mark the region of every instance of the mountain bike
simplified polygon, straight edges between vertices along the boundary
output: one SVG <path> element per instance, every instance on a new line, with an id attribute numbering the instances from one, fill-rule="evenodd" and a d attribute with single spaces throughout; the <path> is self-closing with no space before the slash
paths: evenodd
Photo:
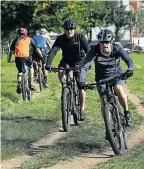
<path id="1" fill-rule="evenodd" d="M 63 70 L 67 73 L 65 73 L 66 77 L 66 80 L 62 87 L 61 105 L 62 117 L 62 121 L 63 129 L 66 133 L 70 128 L 71 124 L 71 115 L 73 116 L 73 120 L 76 126 L 77 124 L 78 126 L 80 119 L 80 110 L 81 112 L 80 105 L 80 98 L 79 89 L 78 89 L 76 81 L 77 81 L 76 72 L 78 71 L 74 68 L 63 68 L 65 69 L 57 68 L 51 68 L 51 71 L 54 72 L 58 72 L 58 70 Z M 70 75 L 71 74 L 73 75 Z"/>
<path id="2" fill-rule="evenodd" d="M 29 100 L 33 99 L 32 98 L 31 83 L 30 69 L 26 63 L 26 61 L 24 60 L 22 60 L 22 96 L 24 101 Z"/>
<path id="3" fill-rule="evenodd" d="M 42 91 L 43 87 L 43 82 L 44 78 L 42 70 L 42 61 L 40 59 L 37 61 L 38 69 L 38 79 L 37 80 L 39 84 L 40 91 Z"/>
<path id="4" fill-rule="evenodd" d="M 124 79 L 126 80 L 127 78 L 125 74 L 119 74 L 121 75 L 116 75 L 113 77 L 102 80 L 96 83 L 88 84 L 86 85 L 86 89 L 93 89 L 99 86 L 100 85 L 105 84 L 106 86 L 105 90 L 102 96 L 101 97 L 103 101 L 103 106 L 104 108 L 103 113 L 106 130 L 106 136 L 108 141 L 109 141 L 112 148 L 115 154 L 118 155 L 124 154 L 125 152 L 128 148 L 128 142 L 127 138 L 126 129 L 127 129 L 126 122 L 123 112 L 121 111 L 121 107 L 119 102 L 116 96 L 113 88 L 113 84 L 118 80 L 120 79 Z"/>

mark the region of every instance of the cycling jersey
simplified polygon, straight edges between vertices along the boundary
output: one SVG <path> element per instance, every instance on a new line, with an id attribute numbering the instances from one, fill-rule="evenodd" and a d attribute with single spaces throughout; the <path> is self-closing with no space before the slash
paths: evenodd
<path id="1" fill-rule="evenodd" d="M 36 43 L 37 45 L 40 49 L 45 48 L 47 48 L 46 42 L 49 40 L 41 35 L 35 35 L 33 38 L 33 39 Z"/>
<path id="2" fill-rule="evenodd" d="M 74 37 L 68 39 L 65 34 L 58 36 L 54 44 L 53 44 L 51 52 L 50 51 L 49 56 L 47 64 L 50 65 L 51 65 L 52 61 L 56 54 L 59 49 L 63 50 L 62 51 L 62 60 L 66 63 L 70 65 L 76 65 L 74 64 L 81 65 L 85 57 L 85 55 L 88 51 L 89 49 L 89 45 L 84 35 L 82 34 L 75 33 Z"/>
<path id="3" fill-rule="evenodd" d="M 27 41 L 26 39 L 26 44 L 27 42 L 26 47 L 27 52 L 26 50 L 26 56 L 24 52 L 23 55 L 20 51 L 21 54 L 18 54 L 20 53 L 16 51 L 17 44 L 19 43 L 19 39 L 20 40 L 24 37 L 26 36 L 22 35 L 21 36 L 13 40 L 12 45 L 11 43 L 10 51 L 16 52 L 15 53 L 15 57 L 30 57 L 31 55 L 31 47 L 32 45 L 35 49 L 38 48 L 34 40 L 31 38 L 27 36 L 25 37 L 28 37 L 29 40 Z M 24 50 L 24 46 L 22 44 L 20 47 L 19 45 L 19 50 L 23 51 Z"/>
<path id="4" fill-rule="evenodd" d="M 122 69 L 120 65 L 120 58 L 127 64 L 128 68 L 132 69 L 133 71 L 134 67 L 134 64 L 132 60 L 129 56 L 127 52 L 124 50 L 122 46 L 117 44 L 113 43 L 112 47 L 112 51 L 110 55 L 106 56 L 102 54 L 100 48 L 99 44 L 92 46 L 87 55 L 84 61 L 83 66 L 81 69 L 80 77 L 80 81 L 83 82 L 85 82 L 86 72 L 89 68 L 93 60 L 95 63 L 95 77 L 96 81 L 98 81 L 105 78 L 110 77 L 115 74 L 117 74 L 122 73 Z"/>

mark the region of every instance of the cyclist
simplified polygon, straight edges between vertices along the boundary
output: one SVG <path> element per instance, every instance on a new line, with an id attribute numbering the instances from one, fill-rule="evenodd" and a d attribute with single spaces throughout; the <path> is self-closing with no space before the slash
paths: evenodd
<path id="1" fill-rule="evenodd" d="M 113 42 L 114 36 L 114 35 L 112 31 L 108 29 L 103 29 L 105 30 L 101 30 L 98 34 L 98 44 L 92 46 L 87 55 L 82 66 L 80 74 L 80 80 L 81 86 L 85 86 L 86 74 L 86 73 L 93 60 L 95 63 L 95 79 L 97 83 L 100 80 L 105 78 L 110 77 L 114 74 L 122 73 L 122 69 L 120 65 L 120 57 L 127 64 L 128 68 L 126 72 L 127 76 L 129 77 L 133 75 L 134 64 L 132 60 L 129 56 L 127 52 L 124 50 L 122 46 Z M 127 125 L 127 126 L 131 126 L 132 122 L 132 117 L 128 108 L 127 97 L 125 92 L 124 89 L 125 80 L 118 80 L 115 85 L 114 87 L 115 93 L 116 93 L 121 104 L 124 110 L 124 114 L 126 119 Z M 104 86 L 99 87 L 101 88 L 98 87 L 99 96 L 100 95 L 102 94 L 104 90 Z M 103 107 L 101 105 L 102 109 L 103 111 Z"/>
<path id="2" fill-rule="evenodd" d="M 48 87 L 47 72 L 45 69 L 45 65 L 47 61 L 48 53 L 48 48 L 50 51 L 51 47 L 51 41 L 50 43 L 49 39 L 46 38 L 42 35 L 45 34 L 45 29 L 41 29 L 38 31 L 37 29 L 36 34 L 33 38 L 33 39 L 36 43 L 40 49 L 42 53 L 43 57 L 42 62 L 42 69 L 44 76 L 43 84 L 46 89 Z M 36 55 L 35 53 L 34 55 Z"/>
<path id="3" fill-rule="evenodd" d="M 50 44 L 51 47 L 51 40 L 47 30 L 45 28 L 41 28 L 40 30 L 40 34 L 46 38 L 47 38 Z"/>
<path id="4" fill-rule="evenodd" d="M 17 93 L 20 94 L 22 90 L 21 80 L 22 78 L 22 60 L 26 60 L 26 64 L 30 67 L 31 81 L 31 89 L 34 90 L 35 90 L 35 88 L 33 84 L 33 70 L 32 61 L 30 55 L 31 57 L 31 44 L 38 53 L 41 57 L 41 52 L 39 48 L 37 46 L 33 39 L 31 39 L 28 35 L 27 36 L 28 32 L 26 28 L 19 28 L 18 33 L 19 36 L 13 40 L 12 45 L 11 43 L 10 51 L 8 59 L 8 62 L 11 62 L 11 58 L 13 53 L 15 54 L 15 61 L 18 72 L 17 79 L 18 80 Z"/>
<path id="5" fill-rule="evenodd" d="M 56 38 L 56 39 L 53 45 L 51 52 L 50 52 L 47 64 L 46 69 L 49 69 L 51 65 L 52 61 L 54 57 L 60 48 L 62 51 L 62 58 L 58 66 L 60 68 L 66 68 L 66 65 L 70 65 L 68 66 L 73 67 L 79 68 L 82 64 L 86 54 L 87 53 L 89 49 L 89 45 L 88 42 L 83 34 L 77 33 L 75 32 L 76 26 L 76 24 L 74 20 L 68 20 L 63 23 L 64 33 Z M 85 98 L 86 94 L 83 88 L 80 90 L 81 108 L 81 120 L 85 120 L 85 113 L 84 109 L 85 103 Z M 65 82 L 65 72 L 61 70 L 59 70 L 58 75 L 60 81 L 63 86 Z M 79 77 L 79 73 L 76 73 L 77 80 Z M 79 81 L 77 81 L 77 84 L 79 88 Z"/>

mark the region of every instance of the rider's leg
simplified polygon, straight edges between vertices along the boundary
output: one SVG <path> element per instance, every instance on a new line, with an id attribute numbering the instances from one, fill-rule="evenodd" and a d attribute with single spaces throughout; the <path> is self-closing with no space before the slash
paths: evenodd
<path id="1" fill-rule="evenodd" d="M 47 64 L 43 63 L 42 64 L 42 70 L 44 77 L 44 82 L 43 80 L 44 86 L 45 87 L 47 88 L 48 86 L 48 77 L 47 79 L 48 74 L 46 68 L 45 70 L 45 65 Z"/>
<path id="2" fill-rule="evenodd" d="M 120 83 L 116 85 L 115 84 L 114 89 L 116 94 L 117 94 L 119 101 L 122 106 L 124 110 L 124 114 L 126 119 L 127 125 L 127 126 L 131 126 L 132 122 L 132 117 L 129 110 L 128 105 L 127 96 L 124 90 L 124 88 L 122 84 Z"/>
<path id="3" fill-rule="evenodd" d="M 18 86 L 17 87 L 17 93 L 20 94 L 22 90 L 22 72 L 18 72 L 17 77 Z"/>
<path id="4" fill-rule="evenodd" d="M 81 107 L 81 111 L 84 111 L 85 107 L 85 104 L 86 92 L 83 88 L 81 91 L 80 89 L 80 101 Z"/>
<path id="5" fill-rule="evenodd" d="M 122 106 L 124 110 L 124 111 L 128 111 L 128 107 L 127 96 L 124 90 L 124 87 L 121 85 L 115 85 L 114 88 L 116 94 L 117 94 L 119 101 Z"/>
<path id="6" fill-rule="evenodd" d="M 36 90 L 33 82 L 34 72 L 33 64 L 31 60 L 30 59 L 26 61 L 28 62 L 26 62 L 29 68 L 30 68 L 30 72 L 31 84 L 31 90 L 35 90 L 34 91 Z"/>
<path id="7" fill-rule="evenodd" d="M 65 84 L 66 80 L 65 71 L 61 70 L 59 70 L 58 73 L 58 77 L 60 82 L 62 86 Z"/>
<path id="8" fill-rule="evenodd" d="M 59 70 L 58 73 L 58 77 L 60 82 L 62 86 L 65 85 L 66 80 L 65 71 L 63 70 Z M 66 68 L 66 63 L 62 60 L 61 60 L 58 66 L 59 69 L 63 69 Z"/>
<path id="9" fill-rule="evenodd" d="M 22 62 L 21 58 L 16 57 L 15 60 L 16 66 L 18 71 L 17 78 L 18 85 L 17 86 L 17 93 L 20 94 L 22 90 L 22 83 L 21 85 L 22 77 Z"/>
<path id="10" fill-rule="evenodd" d="M 80 116 L 81 120 L 85 120 L 85 114 L 86 116 L 85 109 L 85 103 L 86 95 L 86 91 L 83 89 L 81 89 L 80 92 L 80 98 L 81 112 L 81 118 Z"/>
<path id="11" fill-rule="evenodd" d="M 33 67 L 30 67 L 30 71 L 31 81 L 31 85 L 33 85 L 33 79 L 34 71 Z"/>
<path id="12" fill-rule="evenodd" d="M 41 51 L 43 55 L 44 60 L 42 62 L 42 70 L 44 77 L 43 84 L 46 89 L 48 86 L 48 73 L 46 69 L 45 68 L 48 57 L 47 52 L 47 48 L 46 48 L 42 50 Z"/>
<path id="13" fill-rule="evenodd" d="M 38 66 L 36 61 L 33 61 L 33 65 L 34 73 L 34 77 L 37 77 L 38 70 Z"/>

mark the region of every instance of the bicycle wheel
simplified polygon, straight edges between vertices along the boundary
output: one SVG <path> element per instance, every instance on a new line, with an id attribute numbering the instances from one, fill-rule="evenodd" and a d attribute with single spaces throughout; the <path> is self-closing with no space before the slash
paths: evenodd
<path id="1" fill-rule="evenodd" d="M 40 91 L 42 91 L 43 85 L 43 77 L 41 69 L 41 66 L 38 66 L 38 80 Z"/>
<path id="2" fill-rule="evenodd" d="M 27 98 L 28 100 L 32 100 L 32 96 L 31 85 L 31 80 L 30 73 L 29 71 L 28 78 L 27 91 Z"/>
<path id="3" fill-rule="evenodd" d="M 27 99 L 27 95 L 26 86 L 26 82 L 25 73 L 23 73 L 22 76 L 22 96 L 24 101 L 28 100 Z"/>
<path id="4" fill-rule="evenodd" d="M 125 147 L 126 151 L 128 148 L 128 140 L 126 130 L 126 121 L 124 115 L 121 110 L 121 106 L 118 99 L 116 97 L 116 104 L 117 104 L 120 117 L 121 124 L 123 128 L 123 134 Z"/>
<path id="5" fill-rule="evenodd" d="M 104 117 L 105 121 L 106 131 L 108 138 L 109 141 L 113 150 L 116 155 L 121 155 L 125 153 L 125 149 L 124 134 L 123 135 L 124 131 L 123 128 L 121 124 L 119 125 L 118 126 L 118 121 L 116 115 L 116 111 L 112 104 L 108 103 L 107 103 L 104 108 Z"/>
<path id="6" fill-rule="evenodd" d="M 71 94 L 69 88 L 63 88 L 62 95 L 62 102 L 61 106 L 62 112 L 62 123 L 64 131 L 66 132 L 70 129 L 71 119 Z"/>
<path id="7" fill-rule="evenodd" d="M 73 118 L 75 125 L 79 125 L 80 117 L 80 95 L 79 90 L 76 86 L 74 96 L 73 110 Z"/>
<path id="8" fill-rule="evenodd" d="M 123 133 L 124 140 L 125 146 L 126 151 L 128 148 L 128 140 L 126 130 L 126 121 L 124 116 L 121 112 L 120 114 L 120 118 L 122 123 L 123 129 L 124 130 Z"/>

